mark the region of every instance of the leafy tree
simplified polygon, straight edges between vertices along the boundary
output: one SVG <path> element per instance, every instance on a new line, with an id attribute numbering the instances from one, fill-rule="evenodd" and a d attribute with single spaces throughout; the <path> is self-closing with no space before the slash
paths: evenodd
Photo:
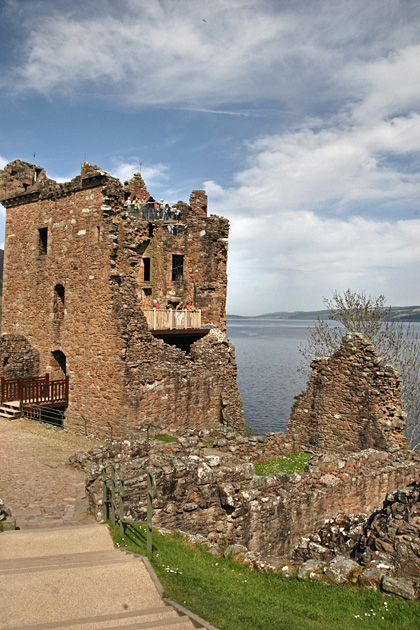
<path id="1" fill-rule="evenodd" d="M 407 415 L 406 438 L 411 449 L 420 449 L 420 340 L 412 325 L 400 322 L 393 322 L 388 319 L 391 309 L 386 303 L 385 296 L 374 297 L 347 289 L 344 293 L 334 292 L 332 299 L 322 299 L 329 312 L 328 320 L 317 319 L 315 326 L 310 330 L 306 344 L 299 348 L 300 353 L 306 362 L 320 356 L 330 356 L 340 345 L 343 335 L 349 332 L 359 332 L 372 341 L 377 352 L 385 361 L 398 369 L 402 378 L 401 387 L 401 405 Z M 331 321 L 337 324 L 332 326 Z"/>

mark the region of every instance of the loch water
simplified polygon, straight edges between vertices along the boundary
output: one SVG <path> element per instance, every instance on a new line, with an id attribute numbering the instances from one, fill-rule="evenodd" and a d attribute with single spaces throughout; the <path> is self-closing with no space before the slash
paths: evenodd
<path id="1" fill-rule="evenodd" d="M 252 427 L 256 436 L 271 431 L 286 431 L 294 398 L 305 389 L 310 372 L 309 367 L 298 372 L 298 367 L 303 365 L 299 347 L 305 344 L 310 328 L 316 324 L 310 320 L 295 320 L 232 318 L 227 317 L 227 332 L 229 340 L 234 344 L 238 369 L 238 386 L 242 399 L 246 426 Z M 420 337 L 420 322 L 415 322 L 410 325 Z"/>
<path id="2" fill-rule="evenodd" d="M 311 321 L 267 319 L 227 318 L 227 332 L 229 340 L 234 344 L 238 369 L 238 386 L 242 399 L 246 425 L 252 427 L 256 436 L 271 431 L 285 431 L 295 396 L 301 393 L 305 387 L 308 377 L 308 372 L 297 371 L 302 359 L 298 349 L 305 342 L 309 328 L 315 324 Z"/>

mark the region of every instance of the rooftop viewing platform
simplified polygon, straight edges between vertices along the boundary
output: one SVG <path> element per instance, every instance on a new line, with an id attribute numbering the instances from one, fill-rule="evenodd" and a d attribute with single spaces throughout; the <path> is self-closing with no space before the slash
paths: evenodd
<path id="1" fill-rule="evenodd" d="M 125 201 L 125 207 L 129 215 L 134 218 L 141 218 L 147 220 L 179 220 L 181 216 L 180 210 L 176 207 L 174 203 L 164 203 L 162 199 L 160 202 L 150 201 L 145 202 L 135 201 L 133 202 L 129 199 Z"/>

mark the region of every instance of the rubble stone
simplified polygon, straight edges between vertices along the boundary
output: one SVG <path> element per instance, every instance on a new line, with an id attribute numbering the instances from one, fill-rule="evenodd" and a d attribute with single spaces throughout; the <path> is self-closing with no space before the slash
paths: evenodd
<path id="1" fill-rule="evenodd" d="M 325 576 L 336 584 L 353 583 L 357 583 L 359 575 L 362 571 L 362 567 L 357 563 L 349 558 L 344 556 L 336 556 L 324 570 Z"/>
<path id="2" fill-rule="evenodd" d="M 297 577 L 302 580 L 313 579 L 320 579 L 322 578 L 324 567 L 325 569 L 326 564 L 320 560 L 310 559 L 305 562 L 299 569 L 297 573 Z"/>
<path id="3" fill-rule="evenodd" d="M 416 599 L 416 591 L 413 585 L 412 581 L 404 578 L 396 578 L 387 576 L 383 576 L 381 587 L 383 591 L 384 591 L 405 599 Z"/>

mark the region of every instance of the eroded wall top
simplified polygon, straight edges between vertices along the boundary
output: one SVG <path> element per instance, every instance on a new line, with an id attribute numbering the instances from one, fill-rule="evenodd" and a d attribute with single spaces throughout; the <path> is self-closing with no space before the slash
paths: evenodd
<path id="1" fill-rule="evenodd" d="M 407 448 L 404 435 L 405 417 L 400 405 L 400 376 L 397 370 L 383 361 L 376 353 L 372 343 L 360 334 L 352 333 L 344 336 L 341 345 L 331 357 L 316 358 L 311 364 L 312 372 L 306 390 L 297 397 L 292 409 L 288 430 L 290 436 L 304 447 L 320 452 L 346 453 L 371 448 L 392 452 Z"/>

